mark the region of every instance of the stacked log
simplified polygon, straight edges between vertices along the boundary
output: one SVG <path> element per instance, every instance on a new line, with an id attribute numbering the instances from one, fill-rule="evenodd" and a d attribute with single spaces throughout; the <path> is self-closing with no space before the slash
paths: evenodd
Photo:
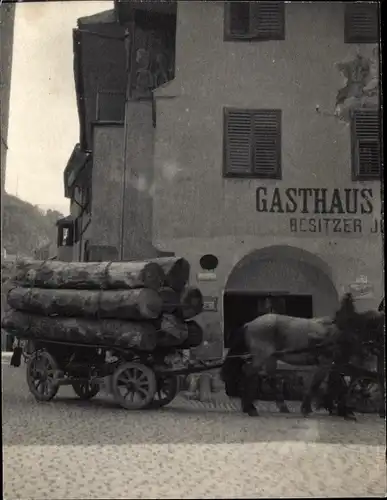
<path id="1" fill-rule="evenodd" d="M 12 310 L 6 316 L 3 321 L 3 328 L 18 332 L 23 332 L 26 338 L 64 341 L 83 344 L 108 345 L 113 347 L 132 348 L 149 351 L 153 350 L 157 344 L 157 331 L 151 322 L 145 321 L 140 322 L 109 319 L 98 320 L 89 318 L 54 316 L 46 316 L 26 313 L 22 311 Z"/>
<path id="2" fill-rule="evenodd" d="M 181 293 L 178 310 L 178 314 L 182 319 L 187 320 L 192 318 L 196 316 L 202 312 L 203 308 L 203 297 L 199 289 L 195 287 L 191 287 L 185 286 Z"/>
<path id="3" fill-rule="evenodd" d="M 187 286 L 190 270 L 189 264 L 184 258 L 168 257 L 138 262 L 71 262 L 26 260 L 18 261 L 12 278 L 13 288 L 8 292 L 7 302 L 11 309 L 3 321 L 3 327 L 18 336 L 25 338 L 42 339 L 132 348 L 150 351 L 158 346 L 187 349 L 198 346 L 203 340 L 203 332 L 199 325 L 191 319 L 202 311 L 203 303 L 201 292 L 196 288 Z"/>
<path id="4" fill-rule="evenodd" d="M 159 332 L 158 339 L 158 345 L 163 346 L 173 346 L 185 349 L 193 348 L 198 346 L 202 343 L 204 334 L 202 329 L 198 323 L 192 320 L 192 319 L 203 311 L 203 298 L 199 289 L 195 287 L 191 287 L 187 285 L 190 273 L 190 265 L 184 258 L 168 257 L 149 260 L 148 262 L 157 263 L 162 267 L 165 275 L 163 286 L 159 291 L 163 301 L 162 309 L 163 313 L 160 321 L 158 325 Z"/>
<path id="5" fill-rule="evenodd" d="M 162 299 L 157 291 L 145 288 L 126 290 L 85 290 L 29 288 L 15 287 L 8 292 L 8 304 L 14 309 L 47 316 L 54 315 L 76 317 L 88 317 L 101 319 L 108 318 L 137 320 L 146 319 L 153 319 L 159 317 L 162 309 Z"/>
<path id="6" fill-rule="evenodd" d="M 183 349 L 188 349 L 198 347 L 203 342 L 204 338 L 204 333 L 202 328 L 195 320 L 191 320 L 186 322 L 188 330 L 188 335 L 187 340 L 183 342 L 183 343 L 180 347 Z"/>
<path id="7" fill-rule="evenodd" d="M 162 287 L 159 291 L 160 296 L 162 300 L 162 313 L 168 313 L 172 314 L 178 309 L 180 302 L 180 298 L 178 292 L 169 287 Z"/>
<path id="8" fill-rule="evenodd" d="M 153 259 L 147 262 L 154 264 L 158 264 L 163 271 L 165 276 L 164 280 L 164 285 L 174 290 L 179 293 L 182 291 L 188 282 L 189 278 L 190 270 L 190 266 L 187 260 L 183 258 L 169 257 L 163 257 L 159 258 Z"/>
<path id="9" fill-rule="evenodd" d="M 45 261 L 21 260 L 17 263 L 13 280 L 15 284 L 26 287 L 34 287 L 54 289 L 81 289 L 85 290 L 102 289 L 124 289 L 147 288 L 158 290 L 166 278 L 161 266 L 153 262 L 79 262 Z"/>

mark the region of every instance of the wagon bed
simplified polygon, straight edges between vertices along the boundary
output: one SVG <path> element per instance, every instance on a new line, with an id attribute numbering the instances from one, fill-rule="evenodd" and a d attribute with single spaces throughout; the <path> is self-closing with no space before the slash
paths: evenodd
<path id="1" fill-rule="evenodd" d="M 192 374 L 219 368 L 223 365 L 223 359 L 218 358 L 213 360 L 192 362 L 185 355 L 185 349 L 160 347 L 151 352 L 100 344 L 88 344 L 37 338 L 30 341 L 30 352 L 25 355 L 27 374 L 27 383 L 32 394 L 38 401 L 49 401 L 54 398 L 61 386 L 71 385 L 80 398 L 86 400 L 96 396 L 103 386 L 112 394 L 115 401 L 126 409 L 133 410 L 162 407 L 172 401 L 179 392 L 179 376 Z"/>
<path id="2" fill-rule="evenodd" d="M 214 370 L 221 368 L 224 362 L 224 358 L 217 358 L 191 361 L 186 355 L 186 351 L 178 348 L 159 348 L 152 352 L 145 352 L 130 348 L 126 349 L 109 345 L 93 344 L 86 344 L 44 339 L 34 339 L 34 347 L 31 353 L 26 356 L 27 381 L 30 391 L 38 401 L 49 401 L 53 399 L 61 386 L 71 385 L 78 396 L 84 400 L 94 398 L 104 386 L 119 405 L 129 410 L 160 408 L 170 403 L 180 391 L 179 378 L 182 376 Z M 301 367 L 288 365 L 279 361 L 278 371 L 283 372 L 295 371 L 302 372 L 310 372 L 314 367 Z M 374 374 L 366 369 L 363 375 L 364 379 L 373 380 Z M 250 354 L 235 355 L 247 361 L 252 358 Z"/>

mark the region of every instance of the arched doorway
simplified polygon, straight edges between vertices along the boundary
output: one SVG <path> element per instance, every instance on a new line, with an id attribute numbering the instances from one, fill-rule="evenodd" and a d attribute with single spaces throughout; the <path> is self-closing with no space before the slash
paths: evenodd
<path id="1" fill-rule="evenodd" d="M 228 347 L 229 334 L 243 324 L 264 313 L 271 312 L 301 317 L 324 316 L 332 316 L 339 306 L 338 294 L 332 281 L 330 267 L 320 258 L 307 251 L 294 247 L 282 245 L 277 245 L 257 250 L 247 255 L 238 262 L 232 270 L 226 284 L 223 300 L 223 312 L 225 347 Z"/>

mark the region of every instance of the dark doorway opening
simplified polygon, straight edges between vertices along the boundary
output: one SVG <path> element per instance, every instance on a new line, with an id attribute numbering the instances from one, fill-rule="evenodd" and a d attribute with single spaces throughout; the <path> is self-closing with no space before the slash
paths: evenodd
<path id="1" fill-rule="evenodd" d="M 313 300 L 311 295 L 293 295 L 287 294 L 240 292 L 225 292 L 223 303 L 224 327 L 224 345 L 228 349 L 230 337 L 234 331 L 257 317 L 270 312 L 298 317 L 309 318 L 313 317 Z"/>

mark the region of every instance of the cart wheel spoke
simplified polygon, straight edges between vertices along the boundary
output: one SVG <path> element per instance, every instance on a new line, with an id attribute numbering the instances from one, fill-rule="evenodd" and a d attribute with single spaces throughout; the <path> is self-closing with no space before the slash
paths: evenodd
<path id="1" fill-rule="evenodd" d="M 127 398 L 132 392 L 131 388 L 126 387 L 126 391 L 124 395 L 122 396 L 125 398 Z"/>
<path id="2" fill-rule="evenodd" d="M 94 384 L 90 382 L 75 382 L 71 384 L 74 390 L 74 391 L 80 399 L 84 400 L 88 400 L 92 398 L 97 395 L 100 389 L 100 388 L 98 384 Z"/>
<path id="3" fill-rule="evenodd" d="M 156 394 L 153 402 L 149 406 L 150 409 L 154 408 L 155 409 L 160 408 L 169 404 L 175 398 L 179 391 L 179 382 L 178 378 L 174 376 L 158 379 L 158 386 Z"/>
<path id="4" fill-rule="evenodd" d="M 139 383 L 138 382 L 137 387 L 148 390 L 149 389 L 149 385 L 148 381 L 143 381 L 145 382 Z"/>
<path id="5" fill-rule="evenodd" d="M 130 375 L 124 372 L 125 373 L 122 373 L 119 379 L 121 381 L 125 383 L 127 383 L 131 381 L 131 379 Z"/>
<path id="6" fill-rule="evenodd" d="M 44 394 L 47 395 L 48 395 L 50 391 L 53 384 L 52 382 L 53 381 L 48 378 L 47 378 L 44 385 L 45 391 L 44 389 Z"/>
<path id="7" fill-rule="evenodd" d="M 38 380 L 34 380 L 34 383 L 36 390 L 38 390 L 38 388 L 42 385 L 43 381 L 42 379 L 36 379 Z M 35 384 L 35 382 L 36 382 L 38 383 Z"/>
<path id="8" fill-rule="evenodd" d="M 148 391 L 144 389 L 139 387 L 136 392 L 138 393 L 136 394 L 142 394 L 145 396 L 141 399 L 145 399 L 147 397 L 148 393 Z"/>
<path id="9" fill-rule="evenodd" d="M 136 398 L 136 391 L 132 390 L 131 390 L 129 394 L 130 394 L 130 398 L 129 396 L 130 401 L 135 402 Z"/>
<path id="10" fill-rule="evenodd" d="M 117 382 L 121 385 L 125 386 L 130 382 L 128 378 L 123 376 L 120 376 L 117 380 Z"/>
<path id="11" fill-rule="evenodd" d="M 46 380 L 45 389 L 45 394 L 48 395 L 50 393 L 52 385 L 53 385 L 52 381 L 49 379 Z"/>
<path id="12" fill-rule="evenodd" d="M 377 410 L 381 407 L 383 403 L 382 391 L 378 382 L 372 379 L 360 379 L 360 378 L 353 381 L 349 389 L 349 399 L 354 407 L 357 411 L 369 413 Z"/>

